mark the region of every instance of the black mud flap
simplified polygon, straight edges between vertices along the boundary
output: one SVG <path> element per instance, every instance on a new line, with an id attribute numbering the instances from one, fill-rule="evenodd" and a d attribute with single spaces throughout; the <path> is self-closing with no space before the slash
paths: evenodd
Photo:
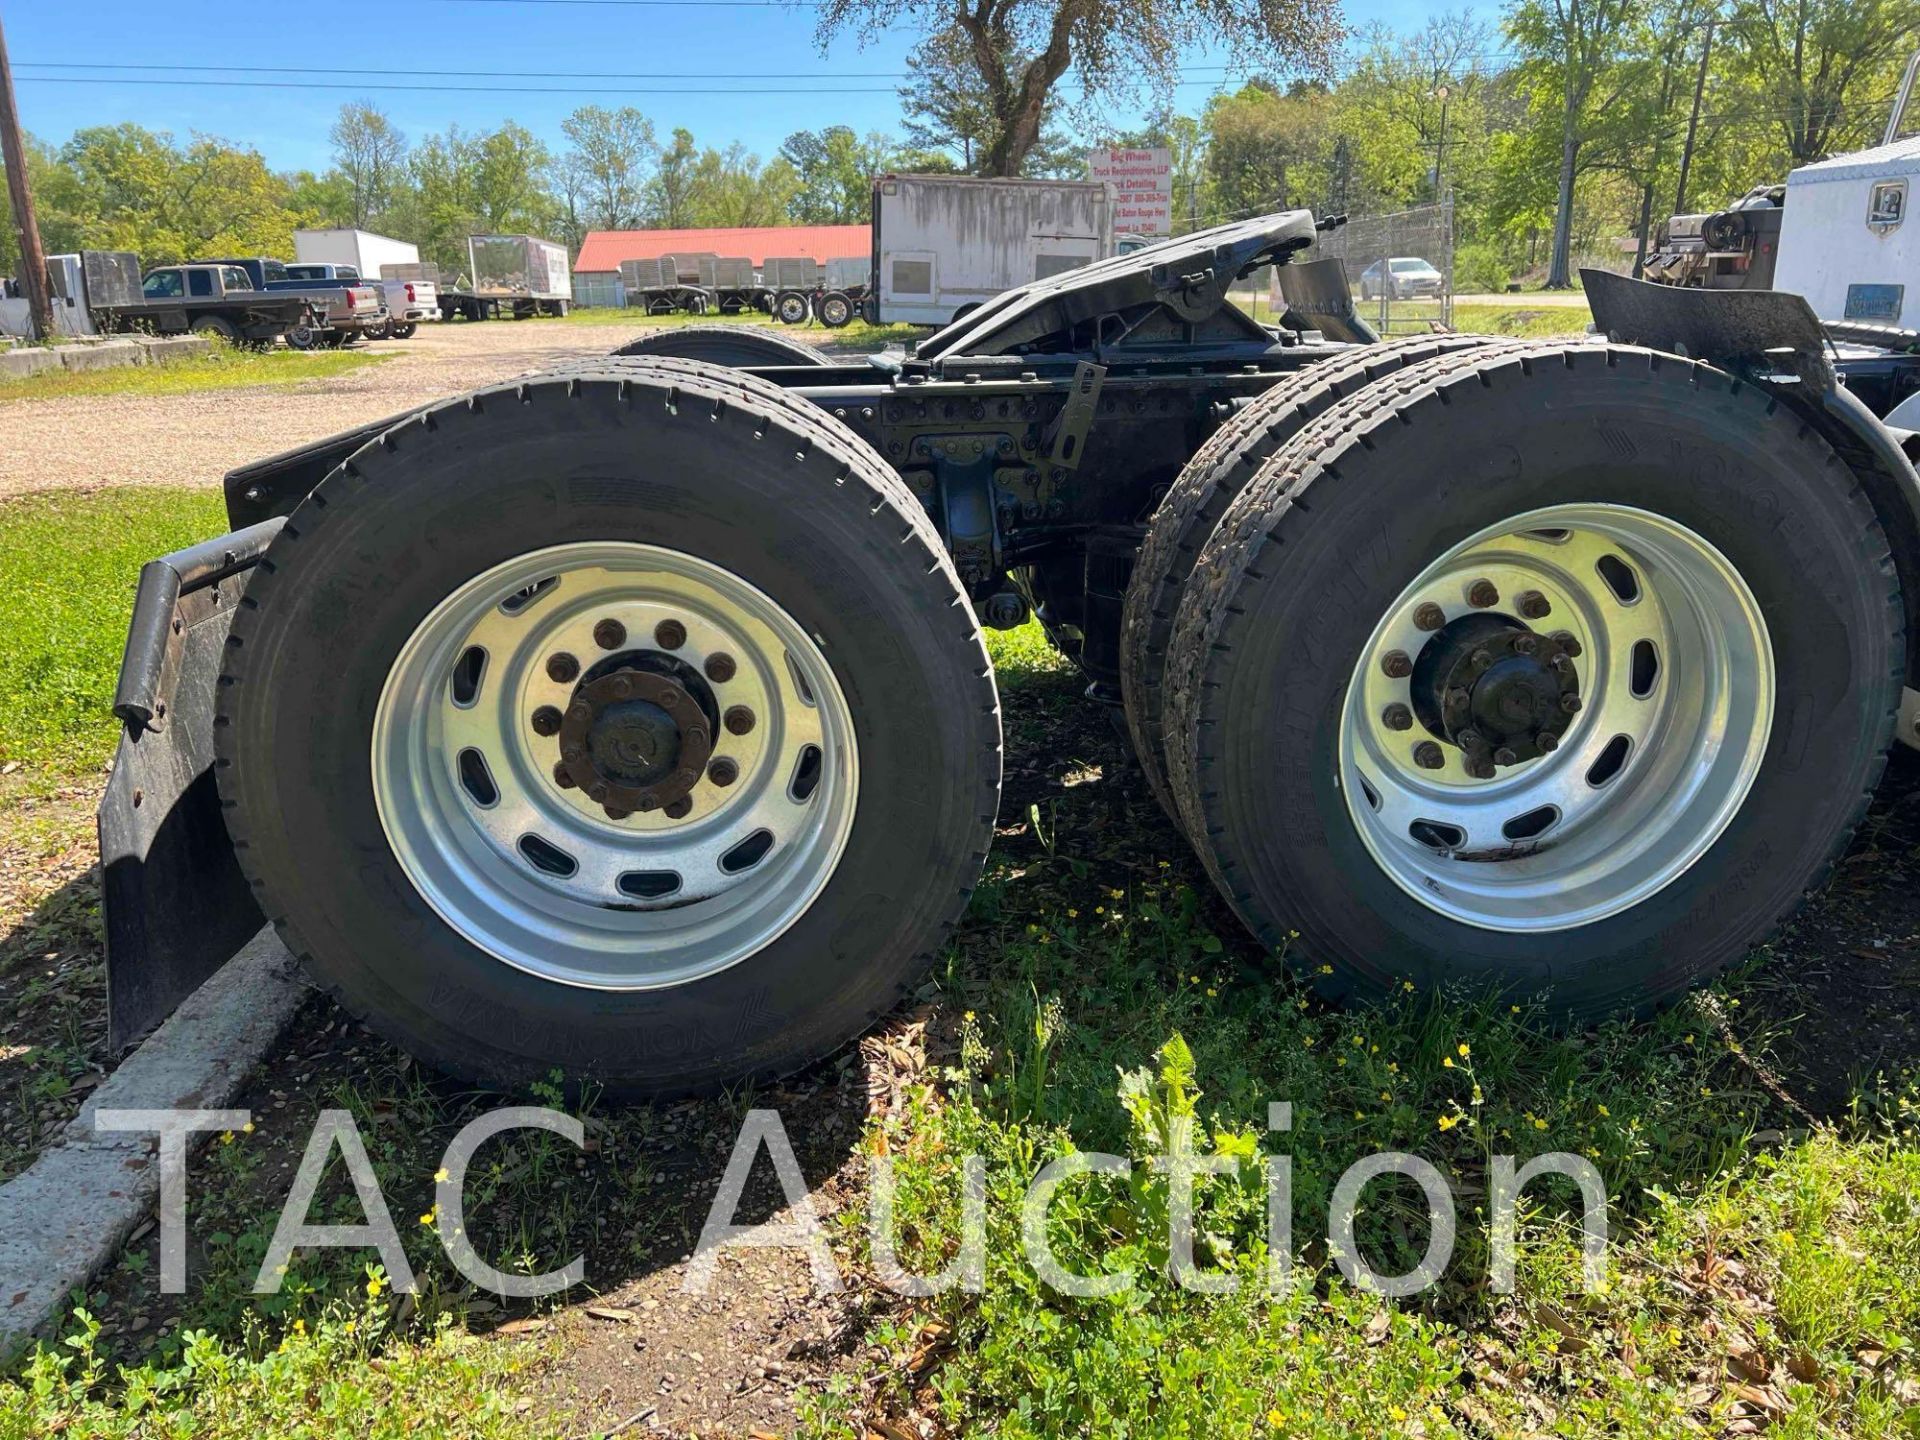
<path id="1" fill-rule="evenodd" d="M 283 524 L 277 518 L 150 562 L 142 570 L 113 710 L 125 728 L 97 816 L 106 935 L 110 1045 L 117 1050 L 140 1038 L 231 957 L 265 922 L 238 866 L 223 818 L 214 777 L 213 721 L 218 678 L 232 618 L 255 565 Z"/>

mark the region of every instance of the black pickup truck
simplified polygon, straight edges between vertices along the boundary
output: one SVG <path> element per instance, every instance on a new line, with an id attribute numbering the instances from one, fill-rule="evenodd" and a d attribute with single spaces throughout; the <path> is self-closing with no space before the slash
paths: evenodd
<path id="1" fill-rule="evenodd" d="M 308 303 L 297 295 L 271 293 L 258 289 L 243 268 L 216 264 L 192 264 L 158 267 L 147 272 L 135 289 L 130 280 L 138 274 L 136 258 L 123 252 L 87 252 L 88 307 L 97 328 L 105 332 L 190 333 L 261 347 L 308 323 Z"/>

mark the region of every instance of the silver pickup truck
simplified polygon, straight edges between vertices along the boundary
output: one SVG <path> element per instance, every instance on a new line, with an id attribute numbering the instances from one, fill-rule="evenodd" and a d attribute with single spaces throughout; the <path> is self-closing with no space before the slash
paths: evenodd
<path id="1" fill-rule="evenodd" d="M 260 291 L 296 295 L 308 302 L 308 321 L 286 332 L 287 343 L 295 349 L 332 348 L 351 344 L 362 338 L 377 338 L 389 319 L 384 299 L 376 285 L 294 278 L 284 261 L 258 256 L 195 262 L 241 267 Z"/>
<path id="2" fill-rule="evenodd" d="M 329 282 L 359 281 L 375 288 L 380 292 L 388 311 L 388 321 L 369 332 L 368 339 L 410 339 L 422 321 L 439 317 L 437 289 L 430 281 L 365 277 L 352 265 L 315 262 L 294 262 L 285 266 L 290 279 L 298 281 Z"/>

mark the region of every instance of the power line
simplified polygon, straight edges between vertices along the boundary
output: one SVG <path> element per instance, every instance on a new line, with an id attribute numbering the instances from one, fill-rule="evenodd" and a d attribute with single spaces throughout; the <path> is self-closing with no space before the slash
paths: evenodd
<path id="1" fill-rule="evenodd" d="M 310 75 L 323 66 L 207 65 L 179 62 L 94 62 L 19 62 L 16 68 L 65 71 L 120 70 L 177 74 L 200 73 L 229 74 L 279 74 Z M 434 68 L 372 70 L 355 67 L 351 74 L 393 77 L 444 76 L 459 78 L 580 79 L 677 79 L 686 71 L 660 72 L 549 72 L 514 70 L 454 70 Z M 840 79 L 912 78 L 914 71 L 838 71 L 824 76 L 818 68 L 800 72 L 721 72 L 703 71 L 700 78 L 750 80 L 773 79 L 817 79 L 824 83 Z M 1220 65 L 1179 66 L 1179 74 L 1197 76 L 1205 72 L 1232 73 L 1235 67 Z"/>

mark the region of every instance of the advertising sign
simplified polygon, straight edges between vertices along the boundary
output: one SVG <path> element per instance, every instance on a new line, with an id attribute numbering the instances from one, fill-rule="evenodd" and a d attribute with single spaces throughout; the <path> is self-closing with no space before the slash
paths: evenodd
<path id="1" fill-rule="evenodd" d="M 1164 148 L 1103 148 L 1090 151 L 1088 159 L 1090 178 L 1106 183 L 1113 198 L 1113 229 L 1116 236 L 1128 233 L 1161 238 L 1170 235 L 1172 212 L 1172 167 L 1170 151 Z"/>

